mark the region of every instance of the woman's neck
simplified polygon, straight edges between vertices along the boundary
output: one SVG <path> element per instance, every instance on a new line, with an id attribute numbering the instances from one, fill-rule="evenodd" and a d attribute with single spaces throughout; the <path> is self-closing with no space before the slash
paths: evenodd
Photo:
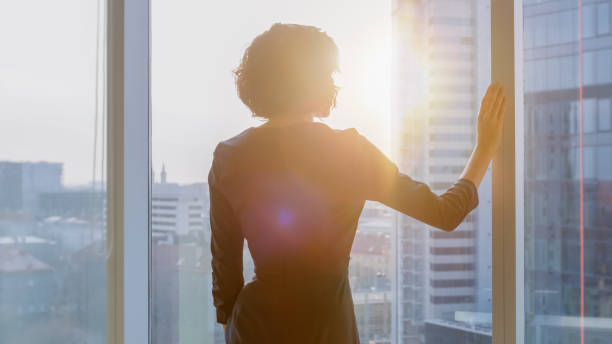
<path id="1" fill-rule="evenodd" d="M 313 122 L 313 115 L 286 115 L 284 116 L 276 117 L 267 121 L 261 126 L 270 127 L 279 127 L 302 123 Z"/>

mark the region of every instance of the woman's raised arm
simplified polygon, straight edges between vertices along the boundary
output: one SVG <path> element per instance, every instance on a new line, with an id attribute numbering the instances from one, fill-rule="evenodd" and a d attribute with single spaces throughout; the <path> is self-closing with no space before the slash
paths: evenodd
<path id="1" fill-rule="evenodd" d="M 357 165 L 352 168 L 353 173 L 347 177 L 353 181 L 354 189 L 359 191 L 361 197 L 369 200 L 378 201 L 394 209 L 425 223 L 446 231 L 452 231 L 462 222 L 466 215 L 478 205 L 478 198 L 477 189 L 481 182 L 491 160 L 499 145 L 506 102 L 501 85 L 494 83 L 488 89 L 483 99 L 478 119 L 478 133 L 477 144 L 462 174 L 456 183 L 441 195 L 434 194 L 426 184 L 413 180 L 408 176 L 400 173 L 396 165 L 391 161 L 370 142 L 354 130 L 350 131 L 357 135 L 356 148 L 354 159 Z"/>

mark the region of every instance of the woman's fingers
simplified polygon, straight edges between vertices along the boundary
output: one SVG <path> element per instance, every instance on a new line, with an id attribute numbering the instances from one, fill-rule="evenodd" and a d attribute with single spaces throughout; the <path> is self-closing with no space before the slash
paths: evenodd
<path id="1" fill-rule="evenodd" d="M 488 88 L 482 101 L 481 106 L 479 117 L 480 120 L 487 121 L 493 119 L 498 120 L 503 117 L 504 111 L 505 113 L 506 101 L 503 88 L 500 83 L 494 81 Z"/>
<path id="2" fill-rule="evenodd" d="M 494 98 L 495 92 L 497 87 L 495 83 L 489 85 L 481 103 L 481 111 L 483 114 L 488 113 L 491 107 L 492 101 Z"/>
<path id="3" fill-rule="evenodd" d="M 487 97 L 486 105 L 484 108 L 485 114 L 485 118 L 489 118 L 495 116 L 495 109 L 500 99 L 503 95 L 503 88 L 500 84 L 496 82 L 490 86 L 491 92 Z"/>
<path id="4" fill-rule="evenodd" d="M 500 86 L 497 93 L 496 94 L 495 101 L 491 109 L 490 108 L 491 117 L 496 118 L 498 117 L 498 112 L 501 108 L 503 102 L 505 98 L 503 94 L 503 88 Z"/>
<path id="5" fill-rule="evenodd" d="M 496 114 L 496 118 L 499 120 L 503 120 L 506 110 L 506 98 L 504 95 L 500 108 L 497 110 Z"/>

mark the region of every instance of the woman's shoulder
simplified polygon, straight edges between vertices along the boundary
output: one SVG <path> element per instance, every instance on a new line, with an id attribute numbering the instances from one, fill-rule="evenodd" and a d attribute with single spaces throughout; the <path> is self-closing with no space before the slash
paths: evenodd
<path id="1" fill-rule="evenodd" d="M 220 141 L 217 145 L 214 151 L 215 157 L 234 151 L 247 144 L 247 142 L 251 136 L 254 128 L 251 127 L 244 130 L 238 134 L 234 136 L 224 140 Z"/>
<path id="2" fill-rule="evenodd" d="M 236 135 L 225 140 L 220 141 L 216 146 L 213 152 L 213 156 L 211 168 L 209 174 L 209 184 L 216 183 L 226 177 L 231 169 L 226 167 L 231 167 L 236 159 L 236 153 L 241 151 L 242 147 L 246 146 L 246 142 L 251 134 L 253 128 L 249 128 Z"/>
<path id="3" fill-rule="evenodd" d="M 333 129 L 335 138 L 337 142 L 341 145 L 347 145 L 353 148 L 357 148 L 357 146 L 360 146 L 367 142 L 367 140 L 357 129 L 353 128 L 348 128 L 344 129 Z"/>
<path id="4" fill-rule="evenodd" d="M 279 128 L 268 128 L 260 126 L 258 127 L 249 127 L 236 135 L 218 143 L 214 152 L 214 157 L 219 157 L 228 154 L 234 154 L 246 149 L 253 148 L 260 141 L 265 142 L 266 138 L 270 138 Z M 316 136 L 316 142 L 323 143 L 349 144 L 354 144 L 364 138 L 355 128 L 336 129 L 331 127 L 327 124 L 322 122 L 311 122 L 308 126 L 299 128 L 296 126 L 291 129 L 299 131 L 295 133 L 297 137 L 298 132 Z"/>
<path id="5" fill-rule="evenodd" d="M 321 133 L 335 139 L 340 140 L 347 140 L 351 141 L 359 138 L 362 135 L 353 127 L 349 128 L 339 129 L 331 127 L 325 123 L 319 122 L 314 122 L 319 128 Z"/>

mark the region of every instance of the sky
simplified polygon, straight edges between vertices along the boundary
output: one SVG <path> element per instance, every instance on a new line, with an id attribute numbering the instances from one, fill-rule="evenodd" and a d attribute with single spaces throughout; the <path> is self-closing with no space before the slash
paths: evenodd
<path id="1" fill-rule="evenodd" d="M 87 183 L 93 176 L 93 153 L 96 59 L 96 1 L 68 0 L 49 1 L 39 0 L 21 0 L 17 1 L 0 1 L 0 161 L 48 161 L 64 163 L 64 181 L 73 184 Z"/>
<path id="2" fill-rule="evenodd" d="M 340 72 L 335 79 L 341 88 L 337 107 L 325 122 L 335 128 L 355 127 L 385 152 L 389 152 L 391 28 L 389 0 L 321 0 L 299 1 L 275 0 L 241 1 L 151 0 L 152 12 L 151 96 L 152 108 L 152 164 L 157 177 L 164 163 L 170 182 L 187 183 L 205 182 L 215 145 L 251 126 L 261 125 L 261 121 L 251 118 L 249 110 L 238 99 L 233 82 L 232 70 L 237 66 L 244 50 L 253 38 L 276 22 L 312 25 L 320 27 L 335 39 L 340 51 Z M 94 159 L 94 123 L 96 104 L 96 68 L 97 2 L 93 0 L 22 0 L 0 2 L 0 161 L 51 161 L 64 163 L 64 183 L 71 185 L 86 184 L 104 168 L 100 153 L 102 130 L 98 124 L 97 152 Z M 101 110 L 101 94 L 99 90 L 98 106 Z"/>

